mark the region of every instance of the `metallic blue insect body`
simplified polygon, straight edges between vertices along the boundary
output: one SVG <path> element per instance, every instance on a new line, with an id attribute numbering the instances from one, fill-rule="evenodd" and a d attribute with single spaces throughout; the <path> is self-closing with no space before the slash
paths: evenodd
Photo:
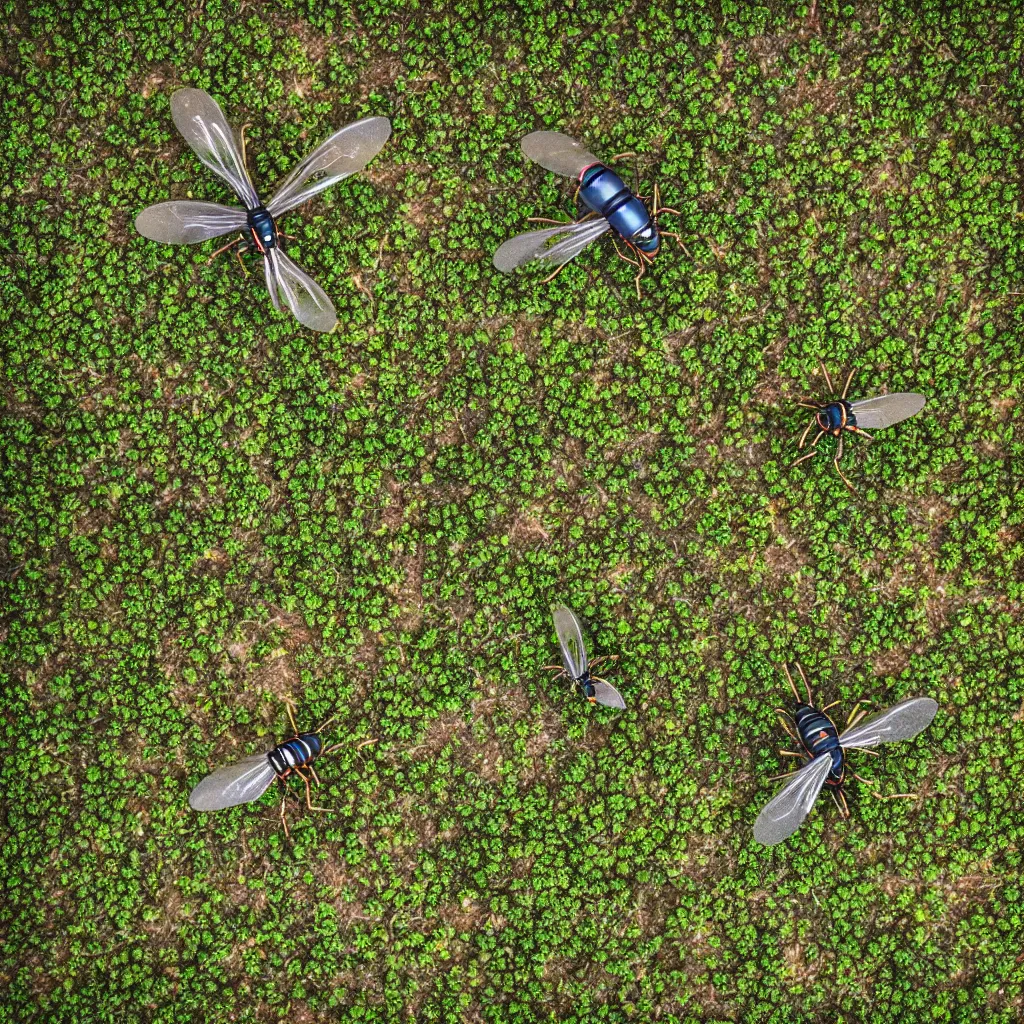
<path id="1" fill-rule="evenodd" d="M 824 753 L 831 754 L 832 766 L 825 784 L 835 787 L 842 786 L 845 774 L 845 756 L 839 741 L 838 729 L 826 714 L 810 705 L 798 701 L 793 717 L 800 743 L 808 757 L 813 758 Z"/>
<path id="2" fill-rule="evenodd" d="M 856 427 L 856 418 L 848 401 L 844 400 L 839 400 L 821 407 L 816 413 L 815 417 L 818 427 L 824 432 L 837 437 L 843 429 L 851 429 Z"/>
<path id="3" fill-rule="evenodd" d="M 265 206 L 261 205 L 247 212 L 247 224 L 254 246 L 259 253 L 265 255 L 268 250 L 276 248 L 278 244 L 277 230 L 274 219 Z"/>
<path id="4" fill-rule="evenodd" d="M 279 779 L 285 779 L 297 769 L 309 766 L 322 750 L 322 742 L 316 733 L 306 733 L 283 742 L 268 753 L 267 757 Z"/>
<path id="5" fill-rule="evenodd" d="M 660 245 L 660 237 L 647 208 L 614 171 L 601 163 L 587 166 L 581 173 L 579 198 L 592 212 L 606 219 L 614 231 L 625 241 L 652 257 L 657 253 Z"/>
<path id="6" fill-rule="evenodd" d="M 493 262 L 498 271 L 509 272 L 533 260 L 543 260 L 557 268 L 545 281 L 550 281 L 565 265 L 605 232 L 611 232 L 618 256 L 636 268 L 635 283 L 638 300 L 641 296 L 640 280 L 659 250 L 662 237 L 674 237 L 682 248 L 679 234 L 658 228 L 658 216 L 663 213 L 678 215 L 678 211 L 660 205 L 660 191 L 655 184 L 650 207 L 626 185 L 618 174 L 575 140 L 558 132 L 540 131 L 526 136 L 521 143 L 522 153 L 550 171 L 575 180 L 578 184 L 577 201 L 582 207 L 582 215 L 574 222 L 564 223 L 546 218 L 529 218 L 556 226 L 518 235 L 504 242 L 494 254 Z M 625 254 L 619 247 L 620 241 L 626 248 Z"/>

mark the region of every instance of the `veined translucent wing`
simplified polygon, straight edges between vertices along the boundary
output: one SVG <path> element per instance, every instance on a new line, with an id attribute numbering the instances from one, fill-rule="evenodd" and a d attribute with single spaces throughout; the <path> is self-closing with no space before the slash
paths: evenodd
<path id="1" fill-rule="evenodd" d="M 283 305 L 287 306 L 301 323 L 314 331 L 329 332 L 336 325 L 336 313 L 331 301 L 323 290 L 278 247 L 266 251 L 264 265 L 267 287 L 274 305 L 279 311 Z"/>
<path id="2" fill-rule="evenodd" d="M 879 429 L 888 427 L 913 416 L 922 410 L 926 403 L 925 396 L 914 393 L 895 393 L 850 403 L 858 426 L 865 429 Z"/>
<path id="3" fill-rule="evenodd" d="M 832 762 L 831 754 L 820 755 L 801 768 L 759 814 L 754 826 L 754 839 L 765 845 L 774 845 L 784 840 L 794 833 L 808 815 L 829 773 Z"/>
<path id="4" fill-rule="evenodd" d="M 231 130 L 218 104 L 203 90 L 189 88 L 176 91 L 171 98 L 172 117 L 179 131 L 202 162 L 228 184 L 248 209 L 255 209 L 260 203 Z"/>
<path id="5" fill-rule="evenodd" d="M 580 624 L 574 613 L 565 605 L 553 605 L 551 609 L 566 671 L 575 680 L 581 678 L 586 673 L 588 661 Z"/>
<path id="6" fill-rule="evenodd" d="M 558 227 L 522 233 L 503 243 L 495 253 L 493 259 L 494 266 L 500 271 L 509 272 L 534 259 L 542 259 L 560 266 L 572 259 L 610 227 L 608 221 L 600 216 Z"/>
<path id="7" fill-rule="evenodd" d="M 135 221 L 136 230 L 146 238 L 159 242 L 175 244 L 200 242 L 239 230 L 247 224 L 246 213 L 240 209 L 209 202 L 181 201 L 171 201 L 152 205 L 140 212 Z"/>
<path id="8" fill-rule="evenodd" d="M 554 173 L 577 179 L 585 167 L 601 162 L 577 141 L 559 132 L 545 131 L 536 131 L 524 137 L 521 142 L 522 152 L 531 160 Z"/>
<path id="9" fill-rule="evenodd" d="M 594 698 L 597 703 L 605 706 L 620 709 L 624 709 L 626 705 L 619 691 L 612 685 L 602 680 L 597 680 L 591 679 L 591 683 L 595 689 Z"/>
<path id="10" fill-rule="evenodd" d="M 259 799 L 277 776 L 265 753 L 252 755 L 237 763 L 220 768 L 201 780 L 192 791 L 189 797 L 190 807 L 200 811 L 214 811 Z"/>
<path id="11" fill-rule="evenodd" d="M 938 711 L 938 703 L 930 698 L 917 697 L 905 700 L 888 709 L 873 715 L 844 732 L 838 739 L 843 748 L 869 748 L 885 743 L 913 738 L 929 725 Z"/>
<path id="12" fill-rule="evenodd" d="M 375 157 L 391 135 L 391 123 L 386 117 L 369 117 L 340 129 L 301 161 L 285 179 L 267 205 L 267 209 L 275 218 L 362 169 Z"/>

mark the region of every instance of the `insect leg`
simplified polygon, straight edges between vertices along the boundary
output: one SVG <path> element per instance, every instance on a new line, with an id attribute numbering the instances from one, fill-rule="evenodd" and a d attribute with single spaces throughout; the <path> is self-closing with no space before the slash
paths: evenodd
<path id="1" fill-rule="evenodd" d="M 543 223 L 561 226 L 567 226 L 575 222 L 572 219 L 566 220 L 557 220 L 549 218 L 535 217 L 531 217 L 526 219 L 528 223 Z"/>
<path id="2" fill-rule="evenodd" d="M 800 699 L 787 663 L 783 663 L 783 670 L 785 674 L 795 698 L 799 702 Z"/>
<path id="3" fill-rule="evenodd" d="M 855 372 L 852 368 L 849 374 L 841 396 L 842 399 L 846 399 L 850 384 L 853 378 Z"/>
<path id="4" fill-rule="evenodd" d="M 836 700 L 828 705 L 821 709 L 822 713 L 826 712 L 833 707 L 841 703 L 841 700 Z"/>
<path id="5" fill-rule="evenodd" d="M 780 723 L 789 737 L 798 743 L 800 742 L 799 738 L 793 730 L 788 722 L 784 718 L 780 717 Z M 776 713 L 781 716 L 785 715 L 788 717 L 787 713 L 776 708 Z"/>
<path id="6" fill-rule="evenodd" d="M 861 708 L 861 705 L 871 704 L 870 701 L 859 699 L 854 703 L 844 729 L 850 729 L 855 723 L 861 719 L 868 713 L 866 708 Z"/>
<path id="7" fill-rule="evenodd" d="M 819 356 L 819 365 L 825 378 L 830 393 L 834 393 L 834 388 L 826 367 Z"/>
<path id="8" fill-rule="evenodd" d="M 619 249 L 617 242 L 613 237 L 612 241 L 619 258 L 632 265 L 638 267 L 640 266 L 639 261 L 631 259 L 623 254 Z"/>
<path id="9" fill-rule="evenodd" d="M 842 435 L 840 434 L 838 442 L 837 452 L 833 460 L 836 471 L 846 485 L 853 494 L 857 492 L 850 482 L 842 472 L 839 466 L 839 461 L 843 453 L 844 448 Z"/>
<path id="10" fill-rule="evenodd" d="M 287 796 L 287 792 L 282 799 L 280 811 L 280 816 L 286 837 L 286 838 L 290 838 L 290 834 L 286 819 L 285 810 Z"/>
<path id="11" fill-rule="evenodd" d="M 890 794 L 883 794 L 877 791 L 877 787 L 878 783 L 864 778 L 856 773 L 851 773 L 856 779 L 868 787 L 868 791 L 875 797 L 879 799 L 893 799 L 902 798 L 917 799 L 917 794 L 910 793 Z"/>
<path id="12" fill-rule="evenodd" d="M 240 133 L 241 150 L 243 169 L 247 166 L 245 131 L 250 124 L 246 123 L 241 126 Z"/>
<path id="13" fill-rule="evenodd" d="M 848 425 L 846 429 L 860 436 L 873 440 L 873 436 L 861 428 L 854 425 Z"/>
<path id="14" fill-rule="evenodd" d="M 810 445 L 810 450 L 804 455 L 795 460 L 792 464 L 794 466 L 818 453 L 816 446 L 824 435 L 824 431 L 819 431 L 815 438 Z"/>
<path id="15" fill-rule="evenodd" d="M 294 736 L 298 737 L 299 733 L 294 717 L 292 702 L 286 698 L 284 701 L 289 719 L 292 727 Z"/>
<path id="16" fill-rule="evenodd" d="M 551 281 L 568 265 L 568 261 L 558 266 L 558 267 L 554 272 L 540 282 L 541 284 L 545 284 Z"/>
<path id="17" fill-rule="evenodd" d="M 795 757 L 805 759 L 806 755 L 801 752 L 797 752 L 779 749 L 778 752 L 780 756 L 784 756 Z"/>
<path id="18" fill-rule="evenodd" d="M 798 663 L 797 665 L 798 671 L 802 679 L 807 695 L 808 700 L 807 701 L 808 705 L 813 705 L 813 701 L 810 687 L 803 669 Z"/>
<path id="19" fill-rule="evenodd" d="M 837 808 L 843 818 L 849 818 L 849 810 L 845 795 L 841 789 L 829 789 Z"/>
<path id="20" fill-rule="evenodd" d="M 222 253 L 233 247 L 238 247 L 240 241 L 245 242 L 244 236 L 239 236 L 239 238 L 231 241 L 214 252 L 208 259 L 207 264 L 211 263 L 214 259 Z"/>
<path id="21" fill-rule="evenodd" d="M 798 450 L 802 449 L 811 430 L 816 424 L 817 421 L 815 417 L 810 422 L 801 436 L 798 446 Z"/>

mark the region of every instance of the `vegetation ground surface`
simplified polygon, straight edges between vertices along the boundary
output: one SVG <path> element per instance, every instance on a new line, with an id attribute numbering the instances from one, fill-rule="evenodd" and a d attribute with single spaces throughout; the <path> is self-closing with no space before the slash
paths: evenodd
<path id="1" fill-rule="evenodd" d="M 4 833 L 0 1020 L 93 1021 L 680 1021 L 1018 1021 L 1024 1013 L 1020 866 L 1024 816 L 1024 509 L 1022 505 L 1024 20 L 1010 3 L 539 3 L 7 3 L 2 52 L 0 560 Z M 368 170 L 283 219 L 291 251 L 335 300 L 339 329 L 319 337 L 271 310 L 257 260 L 205 262 L 214 246 L 162 247 L 134 233 L 136 212 L 167 197 L 230 200 L 174 131 L 167 98 L 183 84 L 210 90 L 236 127 L 247 121 L 254 176 L 264 192 L 333 128 L 367 114 L 393 118 L 393 139 Z M 628 268 L 603 241 L 543 287 L 537 269 L 502 277 L 489 258 L 528 218 L 570 209 L 571 186 L 523 160 L 517 141 L 540 127 L 565 130 L 605 156 L 633 149 L 644 189 L 657 180 L 686 247 L 662 252 L 637 302 Z M 823 702 L 933 695 L 942 707 L 927 734 L 853 766 L 909 800 L 876 801 L 854 782 L 848 822 L 823 798 L 795 838 L 771 850 L 753 844 L 751 825 L 785 769 L 775 715 L 786 660 L 804 664 Z M 281 833 L 274 799 L 207 817 L 188 809 L 187 791 L 214 766 L 268 747 L 287 734 L 286 695 L 307 727 L 332 714 L 339 753 L 321 762 L 320 815 L 293 811 L 291 841 Z M 792 468 L 804 397 L 827 397 L 818 357 L 838 376 L 855 367 L 854 394 L 917 389 L 930 397 L 923 415 L 847 451 L 848 493 L 826 457 Z M 624 714 L 588 707 L 540 669 L 557 657 L 548 605 L 564 598 L 584 617 L 594 653 L 620 654 L 609 674 L 630 705 Z"/>

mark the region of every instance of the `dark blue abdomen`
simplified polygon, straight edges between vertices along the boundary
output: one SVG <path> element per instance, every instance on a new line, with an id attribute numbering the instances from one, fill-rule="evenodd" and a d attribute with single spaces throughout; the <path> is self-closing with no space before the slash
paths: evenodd
<path id="1" fill-rule="evenodd" d="M 277 236 L 276 227 L 273 217 L 262 205 L 248 212 L 247 218 L 250 231 L 250 236 L 258 251 L 264 253 L 268 250 L 277 247 Z"/>
<path id="2" fill-rule="evenodd" d="M 844 753 L 839 743 L 838 732 L 833 722 L 822 712 L 806 704 L 798 704 L 794 717 L 800 739 L 806 753 L 812 758 L 824 753 L 830 754 L 832 758 L 832 767 L 826 782 L 831 785 L 839 785 L 843 781 L 845 761 Z"/>
<path id="3" fill-rule="evenodd" d="M 595 213 L 606 218 L 613 229 L 624 239 L 646 252 L 653 254 L 659 248 L 660 239 L 646 207 L 610 168 L 597 164 L 585 169 L 581 176 L 580 198 L 587 207 Z"/>
<path id="4" fill-rule="evenodd" d="M 298 767 L 303 767 L 311 763 L 321 751 L 322 743 L 317 734 L 310 733 L 298 736 L 284 742 L 273 749 L 267 755 L 276 773 L 283 776 Z"/>
<path id="5" fill-rule="evenodd" d="M 816 415 L 819 427 L 826 432 L 836 434 L 845 426 L 855 425 L 856 421 L 849 403 L 841 400 L 829 404 L 820 409 Z"/>

